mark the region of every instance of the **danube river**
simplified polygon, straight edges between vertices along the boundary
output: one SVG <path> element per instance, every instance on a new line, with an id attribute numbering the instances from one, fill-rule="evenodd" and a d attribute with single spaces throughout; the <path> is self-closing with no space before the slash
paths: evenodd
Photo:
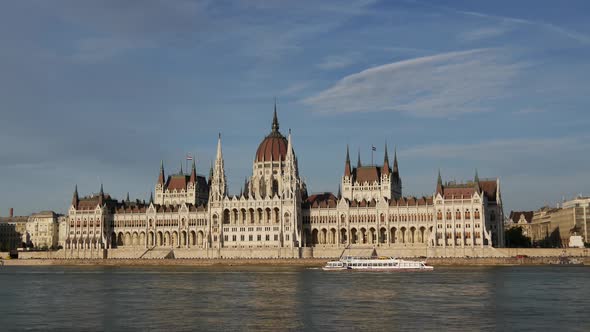
<path id="1" fill-rule="evenodd" d="M 486 267 L 438 268 L 433 272 L 377 273 L 325 272 L 321 270 L 290 267 L 249 266 L 245 267 L 67 267 L 44 266 L 30 267 L 0 266 L 0 331 L 25 330 L 124 331 L 160 330 L 171 331 L 208 330 L 243 330 L 384 331 L 410 330 L 505 331 L 541 330 L 590 331 L 590 267 Z"/>

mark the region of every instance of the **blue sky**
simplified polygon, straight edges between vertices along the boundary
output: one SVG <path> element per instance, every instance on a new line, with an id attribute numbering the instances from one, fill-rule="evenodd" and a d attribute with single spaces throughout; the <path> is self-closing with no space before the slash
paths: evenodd
<path id="1" fill-rule="evenodd" d="M 590 139 L 590 26 L 588 1 L 232 1 L 60 1 L 27 0 L 2 3 L 0 13 L 0 162 L 0 216 L 12 206 L 18 215 L 46 209 L 65 212 L 75 183 L 83 195 L 98 191 L 101 181 L 109 194 L 122 199 L 129 190 L 132 198 L 147 199 L 155 183 L 162 158 L 167 172 L 177 172 L 186 153 L 196 153 L 198 173 L 208 174 L 209 162 L 214 156 L 217 133 L 221 131 L 230 192 L 236 193 L 250 171 L 257 145 L 270 130 L 274 96 L 278 101 L 279 119 L 283 134 L 291 127 L 301 172 L 311 192 L 336 191 L 343 171 L 346 143 L 369 164 L 371 144 L 376 146 L 375 160 L 382 162 L 384 141 L 397 148 L 405 195 L 429 195 L 434 191 L 437 171 L 440 167 L 444 180 L 469 180 L 477 168 L 481 177 L 500 177 L 506 213 L 513 209 L 534 209 L 580 193 L 590 195 Z"/>

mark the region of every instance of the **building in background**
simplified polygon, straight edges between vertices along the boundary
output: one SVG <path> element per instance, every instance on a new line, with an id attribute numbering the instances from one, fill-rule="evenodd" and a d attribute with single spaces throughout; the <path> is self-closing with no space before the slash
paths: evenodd
<path id="1" fill-rule="evenodd" d="M 32 214 L 28 219 L 26 226 L 26 232 L 24 241 L 27 248 L 44 249 L 56 249 L 58 245 L 59 226 L 58 221 L 59 215 L 52 211 L 44 211 Z"/>
<path id="2" fill-rule="evenodd" d="M 588 239 L 590 229 L 590 197 L 585 197 L 579 196 L 571 200 L 564 201 L 556 207 L 544 207 L 536 211 L 532 212 L 532 219 L 528 221 L 531 212 L 526 212 L 526 223 L 518 222 L 512 218 L 509 227 L 523 226 L 523 230 L 526 230 L 525 235 L 531 238 L 534 246 L 551 247 L 568 247 L 572 236 L 580 236 L 582 241 L 586 243 L 590 242 Z M 513 212 L 516 218 L 518 212 Z M 519 220 L 524 217 L 518 216 Z"/>
<path id="3" fill-rule="evenodd" d="M 26 233 L 26 227 L 28 216 L 14 216 L 14 211 L 11 207 L 9 217 L 0 217 L 0 251 L 8 251 L 24 247 L 23 246 L 23 237 Z"/>

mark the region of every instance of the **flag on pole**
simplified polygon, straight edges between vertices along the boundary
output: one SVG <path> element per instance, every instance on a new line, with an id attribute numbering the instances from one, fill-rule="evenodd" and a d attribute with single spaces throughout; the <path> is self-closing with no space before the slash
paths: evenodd
<path id="1" fill-rule="evenodd" d="M 191 160 L 192 162 L 193 158 L 190 154 L 187 154 L 186 159 L 187 160 Z"/>
<path id="2" fill-rule="evenodd" d="M 376 147 L 372 145 L 372 151 L 376 151 Z"/>

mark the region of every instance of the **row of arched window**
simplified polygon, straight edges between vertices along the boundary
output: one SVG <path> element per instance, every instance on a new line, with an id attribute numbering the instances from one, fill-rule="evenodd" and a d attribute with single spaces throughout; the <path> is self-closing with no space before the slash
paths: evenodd
<path id="1" fill-rule="evenodd" d="M 463 218 L 467 220 L 471 219 L 471 213 L 468 208 L 463 213 L 458 209 L 457 209 L 454 214 L 455 220 L 462 220 Z M 453 218 L 453 214 L 450 209 L 447 209 L 445 219 L 448 220 L 452 220 Z M 476 209 L 473 214 L 473 218 L 476 220 L 480 220 L 480 214 L 479 209 Z M 443 220 L 443 213 L 440 209 L 437 212 L 437 220 Z"/>

